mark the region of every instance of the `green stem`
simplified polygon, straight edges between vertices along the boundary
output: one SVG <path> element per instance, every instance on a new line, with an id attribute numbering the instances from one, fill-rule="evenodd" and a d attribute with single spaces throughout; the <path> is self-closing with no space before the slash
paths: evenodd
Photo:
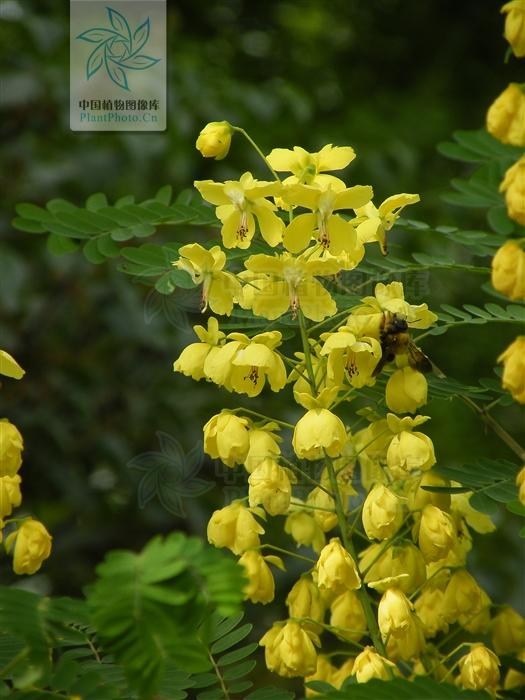
<path id="1" fill-rule="evenodd" d="M 296 553 L 274 545 L 270 544 L 263 544 L 257 549 L 262 549 L 264 548 L 273 550 L 308 562 L 312 564 L 316 564 L 316 560 Z"/>
<path id="2" fill-rule="evenodd" d="M 248 141 L 262 159 L 272 174 L 275 180 L 281 182 L 280 178 L 270 164 L 266 157 L 258 146 L 255 142 L 244 129 L 239 127 L 233 126 L 233 130 L 243 135 Z"/>
<path id="3" fill-rule="evenodd" d="M 29 649 L 25 648 L 12 658 L 0 671 L 0 678 L 4 678 L 9 673 L 22 661 L 29 655 Z"/>
<path id="4" fill-rule="evenodd" d="M 490 415 L 486 409 L 479 406 L 467 396 L 461 395 L 460 397 L 470 408 L 476 412 L 483 422 L 495 432 L 502 441 L 506 443 L 509 448 L 517 455 L 521 462 L 525 462 L 525 450 L 500 424 Z"/>
<path id="5" fill-rule="evenodd" d="M 294 429 L 293 425 L 284 421 L 274 418 L 269 417 L 265 415 L 244 407 L 240 407 L 235 409 L 228 409 L 231 413 L 235 413 L 242 412 L 248 413 L 256 417 L 266 420 L 266 421 L 276 423 L 290 429 Z"/>
<path id="6" fill-rule="evenodd" d="M 333 494 L 327 489 L 319 482 L 312 477 L 306 472 L 304 471 L 294 463 L 287 459 L 283 456 L 279 454 L 279 460 L 285 463 L 291 470 L 296 472 L 302 476 L 310 483 L 317 487 L 333 498 Z"/>
<path id="7" fill-rule="evenodd" d="M 317 388 L 314 370 L 313 369 L 310 347 L 308 340 L 308 336 L 306 328 L 305 318 L 301 309 L 299 309 L 298 316 L 302 343 L 305 356 L 305 364 L 313 393 L 317 393 Z"/>

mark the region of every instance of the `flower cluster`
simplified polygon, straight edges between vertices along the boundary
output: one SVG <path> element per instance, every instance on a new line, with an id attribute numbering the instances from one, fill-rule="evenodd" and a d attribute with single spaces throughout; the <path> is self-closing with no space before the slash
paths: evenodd
<path id="1" fill-rule="evenodd" d="M 382 254 L 388 253 L 387 236 L 403 208 L 418 201 L 417 194 L 393 195 L 376 208 L 371 187 L 346 183 L 332 173 L 348 166 L 356 156 L 353 148 L 328 145 L 313 154 L 301 148 L 272 150 L 264 160 L 276 179 L 262 182 L 249 173 L 225 182 L 201 181 L 194 183 L 204 199 L 214 206 L 221 225 L 222 246 L 184 245 L 175 264 L 202 286 L 202 311 L 209 309 L 216 315 L 231 315 L 236 306 L 262 324 L 260 333 L 223 332 L 215 315 L 194 329 L 198 340 L 183 350 L 173 368 L 195 380 L 207 380 L 233 394 L 255 397 L 265 391 L 289 391 L 296 405 L 292 423 L 242 407 L 223 409 L 204 425 L 204 450 L 210 457 L 246 474 L 247 495 L 214 512 L 208 524 L 208 541 L 237 555 L 246 575 L 245 597 L 255 603 L 268 604 L 275 596 L 274 568 L 285 568 L 284 560 L 266 551 L 274 549 L 308 563 L 286 596 L 288 618 L 275 622 L 261 639 L 268 669 L 282 676 L 328 681 L 337 688 L 351 675 L 361 684 L 373 678 L 388 679 L 395 675 L 453 677 L 462 687 L 495 690 L 500 682 L 498 654 L 518 652 L 525 646 L 525 621 L 510 607 L 493 614 L 492 602 L 467 569 L 467 555 L 472 545 L 472 532 L 490 532 L 494 527 L 490 519 L 470 506 L 470 495 L 440 475 L 433 443 L 426 431 L 427 416 L 417 413 L 427 400 L 426 372 L 432 364 L 410 338 L 411 329 L 429 329 L 438 317 L 423 303 L 410 303 L 400 282 L 376 284 L 374 294 L 338 311 L 337 276 L 357 268 L 368 246 L 377 244 Z M 443 640 L 451 628 L 474 635 L 492 635 L 491 648 L 476 642 L 465 643 L 456 657 L 443 650 Z M 267 518 L 276 518 L 301 553 L 280 548 L 264 540 Z M 369 406 L 351 414 L 349 402 L 366 397 L 370 387 L 383 391 L 387 410 L 380 414 Z M 224 122 L 206 126 L 196 144 L 204 156 L 227 154 L 202 138 Z M 322 650 L 330 635 L 345 643 L 338 666 Z M 228 125 L 228 137 L 242 129 Z M 301 345 L 293 348 L 290 330 Z"/>
<path id="2" fill-rule="evenodd" d="M 0 421 L 0 542 L 3 538 L 3 529 L 10 524 L 15 524 L 16 528 L 10 532 L 5 539 L 6 552 L 13 554 L 13 568 L 16 574 L 33 574 L 40 569 L 43 561 L 50 556 L 51 548 L 51 537 L 42 523 L 31 518 L 10 518 L 13 508 L 17 508 L 22 503 L 20 468 L 22 464 L 23 438 L 16 426 L 5 418 Z M 0 374 L 15 379 L 21 379 L 25 373 L 15 359 L 4 350 L 0 350 Z"/>

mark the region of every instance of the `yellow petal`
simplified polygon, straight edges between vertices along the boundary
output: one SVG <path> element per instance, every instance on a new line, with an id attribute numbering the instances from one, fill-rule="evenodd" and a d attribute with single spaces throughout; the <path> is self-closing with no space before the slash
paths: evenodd
<path id="1" fill-rule="evenodd" d="M 318 154 L 318 172 L 338 170 L 345 168 L 349 163 L 353 161 L 356 156 L 354 149 L 351 147 L 339 147 L 329 144 L 324 146 Z"/>
<path id="2" fill-rule="evenodd" d="M 316 216 L 313 214 L 302 214 L 294 218 L 286 228 L 283 235 L 283 244 L 287 250 L 293 253 L 297 253 L 306 248 L 312 238 L 316 223 Z"/>
<path id="3" fill-rule="evenodd" d="M 11 378 L 18 379 L 22 378 L 26 372 L 22 368 L 10 354 L 3 350 L 0 350 L 0 374 Z"/>
<path id="4" fill-rule="evenodd" d="M 194 185 L 204 199 L 212 204 L 216 205 L 231 204 L 231 201 L 224 191 L 225 187 L 224 183 L 215 182 L 211 180 L 206 180 L 204 181 L 195 181 Z"/>
<path id="5" fill-rule="evenodd" d="M 297 295 L 299 299 L 300 308 L 305 316 L 310 319 L 318 322 L 329 316 L 334 315 L 337 311 L 337 305 L 327 290 L 323 287 L 321 283 L 314 279 L 310 279 L 300 283 L 297 288 Z"/>
<path id="6" fill-rule="evenodd" d="M 255 315 L 264 317 L 270 320 L 274 320 L 288 311 L 290 304 L 288 285 L 285 281 L 270 280 L 261 285 L 260 289 L 254 296 L 252 309 Z"/>
<path id="7" fill-rule="evenodd" d="M 336 194 L 334 209 L 356 209 L 365 205 L 373 198 L 373 189 L 369 186 L 364 186 L 357 185 Z"/>

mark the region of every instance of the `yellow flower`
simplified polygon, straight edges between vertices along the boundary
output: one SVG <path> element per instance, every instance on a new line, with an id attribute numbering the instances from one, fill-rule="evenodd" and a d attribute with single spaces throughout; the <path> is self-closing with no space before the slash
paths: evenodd
<path id="1" fill-rule="evenodd" d="M 389 659 L 407 661 L 419 658 L 424 651 L 426 645 L 422 623 L 416 615 L 412 614 L 410 618 L 407 630 L 400 634 L 399 636 L 391 635 L 386 642 L 386 648 Z"/>
<path id="2" fill-rule="evenodd" d="M 444 607 L 444 611 L 448 622 L 452 623 L 458 620 L 461 615 L 470 616 L 481 608 L 481 589 L 475 580 L 466 569 L 459 569 L 453 573 L 449 581 L 445 590 Z"/>
<path id="3" fill-rule="evenodd" d="M 397 667 L 392 662 L 378 654 L 373 647 L 367 646 L 354 660 L 352 675 L 355 675 L 358 683 L 365 683 L 373 679 L 377 679 L 385 681 L 390 680 L 394 672 L 398 676 Z"/>
<path id="4" fill-rule="evenodd" d="M 498 97 L 489 108 L 487 115 L 487 131 L 493 136 L 502 142 L 516 146 L 525 146 L 525 94 L 519 85 L 515 83 L 511 83 Z"/>
<path id="5" fill-rule="evenodd" d="M 249 549 L 257 548 L 260 544 L 259 534 L 264 534 L 264 529 L 253 516 L 252 511 L 259 515 L 264 515 L 259 509 L 249 509 L 243 506 L 240 501 L 235 501 L 222 509 L 214 511 L 208 524 L 207 531 L 208 542 L 219 548 L 227 547 L 235 554 L 239 555 Z"/>
<path id="6" fill-rule="evenodd" d="M 219 330 L 217 318 L 211 317 L 208 320 L 207 329 L 199 325 L 192 327 L 195 333 L 201 342 L 188 345 L 182 352 L 178 358 L 174 363 L 173 367 L 174 371 L 180 372 L 187 376 L 191 376 L 195 380 L 199 380 L 205 378 L 204 367 L 205 361 L 217 352 L 225 337 L 225 334 Z"/>
<path id="7" fill-rule="evenodd" d="M 307 394 L 300 394 L 301 404 L 310 409 L 296 424 L 292 439 L 292 445 L 297 456 L 301 459 L 314 460 L 321 459 L 326 455 L 330 457 L 339 457 L 347 440 L 346 429 L 341 419 L 325 407 L 330 404 L 334 396 L 334 391 L 326 389 L 315 399 Z"/>
<path id="8" fill-rule="evenodd" d="M 334 211 L 353 209 L 365 205 L 372 197 L 372 188 L 368 186 L 356 186 L 340 191 L 333 190 L 330 186 L 324 191 L 307 185 L 292 185 L 284 189 L 283 196 L 289 204 L 309 209 L 311 213 L 296 215 L 287 227 L 283 235 L 283 246 L 292 253 L 298 253 L 308 246 L 313 236 L 323 249 L 333 255 L 348 253 L 358 262 L 362 259 L 364 252 L 362 244 L 358 240 L 353 224 L 343 218 Z"/>
<path id="9" fill-rule="evenodd" d="M 316 633 L 320 633 L 322 629 L 321 625 L 315 623 L 323 623 L 325 614 L 325 604 L 318 587 L 312 579 L 310 575 L 302 575 L 296 582 L 290 591 L 286 599 L 286 604 L 288 608 L 288 613 L 290 618 L 308 618 L 313 621 L 303 623 L 304 629 L 310 629 Z"/>
<path id="10" fill-rule="evenodd" d="M 386 403 L 389 409 L 396 413 L 415 413 L 418 408 L 426 404 L 428 385 L 425 375 L 409 366 L 395 370 L 389 378 L 386 387 Z"/>
<path id="11" fill-rule="evenodd" d="M 502 14 L 506 12 L 504 36 L 511 46 L 515 56 L 520 57 L 525 56 L 525 0 L 513 0 L 505 4 L 501 9 Z"/>
<path id="12" fill-rule="evenodd" d="M 5 545 L 8 552 L 14 547 L 13 566 L 14 572 L 19 575 L 24 574 L 32 575 L 39 570 L 44 560 L 50 557 L 52 537 L 42 523 L 31 518 L 27 518 L 20 526 L 17 530 L 9 535 L 6 539 Z"/>
<path id="13" fill-rule="evenodd" d="M 272 256 L 261 254 L 250 256 L 245 262 L 245 266 L 249 271 L 260 274 L 263 280 L 258 283 L 259 291 L 253 296 L 252 309 L 254 314 L 272 320 L 276 319 L 291 309 L 294 319 L 300 309 L 307 318 L 318 322 L 337 312 L 337 305 L 328 292 L 315 277 L 336 275 L 342 268 L 342 264 L 336 259 L 309 259 L 307 251 L 296 258 L 288 253 Z"/>
<path id="14" fill-rule="evenodd" d="M 249 449 L 249 420 L 224 411 L 210 419 L 203 428 L 204 440 L 204 452 L 214 459 L 218 459 L 231 468 L 236 464 L 242 464 L 246 459 Z"/>
<path id="15" fill-rule="evenodd" d="M 330 185 L 334 190 L 346 188 L 344 182 L 334 176 L 324 174 L 325 172 L 343 169 L 356 157 L 353 147 L 335 147 L 330 144 L 323 147 L 320 152 L 310 153 L 300 147 L 295 146 L 292 150 L 280 148 L 273 149 L 266 158 L 274 170 L 278 172 L 292 172 L 293 174 L 284 180 L 283 184 L 298 184 L 315 185 L 324 190 Z"/>
<path id="16" fill-rule="evenodd" d="M 472 634 L 477 635 L 485 634 L 489 631 L 491 619 L 490 611 L 492 604 L 491 600 L 483 589 L 480 589 L 481 595 L 479 603 L 473 612 L 460 615 L 458 619 L 459 624 L 466 630 Z"/>
<path id="17" fill-rule="evenodd" d="M 473 492 L 453 493 L 451 499 L 451 514 L 456 518 L 462 518 L 466 521 L 467 525 L 480 534 L 486 534 L 493 531 L 497 528 L 488 515 L 473 508 L 470 504 L 470 499 Z M 453 481 L 451 485 L 454 487 L 462 486 L 457 482 Z"/>
<path id="18" fill-rule="evenodd" d="M 232 126 L 225 120 L 220 122 L 213 122 L 209 123 L 202 129 L 196 142 L 196 147 L 204 157 L 212 157 L 216 160 L 221 160 L 226 157 L 230 148 L 233 131 Z"/>
<path id="19" fill-rule="evenodd" d="M 316 569 L 318 576 L 318 583 L 319 589 L 337 595 L 346 591 L 360 588 L 361 584 L 360 578 L 355 561 L 341 544 L 339 538 L 332 538 L 330 541 L 322 550 L 316 565 Z"/>
<path id="20" fill-rule="evenodd" d="M 324 490 L 316 486 L 309 494 L 306 501 L 308 505 L 314 508 L 313 512 L 313 516 L 323 531 L 327 532 L 334 528 L 337 524 L 338 519 L 335 510 L 335 503 L 333 498 Z"/>
<path id="21" fill-rule="evenodd" d="M 505 678 L 504 685 L 504 690 L 510 690 L 525 685 L 525 674 L 511 668 L 508 672 Z M 523 663 L 525 663 L 525 649 L 524 649 L 517 655 L 517 659 Z"/>
<path id="22" fill-rule="evenodd" d="M 0 525 L 3 518 L 11 514 L 13 507 L 17 507 L 21 504 L 22 498 L 20 488 L 21 478 L 18 474 L 13 476 L 0 476 Z"/>
<path id="23" fill-rule="evenodd" d="M 5 351 L 0 349 L 0 374 L 11 378 L 18 379 L 22 378 L 26 372 L 22 368 L 10 354 Z"/>
<path id="24" fill-rule="evenodd" d="M 491 623 L 492 643 L 495 652 L 500 655 L 518 651 L 525 647 L 525 619 L 510 606 L 505 606 L 493 619 Z"/>
<path id="25" fill-rule="evenodd" d="M 208 250 L 195 243 L 183 246 L 179 249 L 180 259 L 172 264 L 177 268 L 185 271 L 191 276 L 194 283 L 198 285 L 202 284 L 201 300 L 201 311 L 204 312 L 209 306 L 214 313 L 230 315 L 232 310 L 234 301 L 241 293 L 241 285 L 233 274 L 223 271 L 226 261 L 226 256 L 219 246 L 215 246 Z"/>
<path id="26" fill-rule="evenodd" d="M 455 537 L 455 530 L 452 519 L 449 515 L 433 505 L 426 505 L 422 512 L 419 529 L 418 543 L 426 563 L 434 562 L 444 558 L 454 545 Z"/>
<path id="27" fill-rule="evenodd" d="M 251 474 L 257 466 L 267 458 L 274 459 L 280 454 L 279 442 L 282 441 L 280 437 L 275 435 L 274 431 L 278 429 L 278 425 L 274 423 L 268 423 L 257 428 L 250 429 L 249 434 L 249 448 L 244 463 L 247 472 Z"/>
<path id="28" fill-rule="evenodd" d="M 260 641 L 260 645 L 265 647 L 265 659 L 267 668 L 281 676 L 286 677 L 308 676 L 314 673 L 317 667 L 317 655 L 311 637 L 295 622 L 289 621 L 282 627 L 275 625 L 266 633 Z"/>
<path id="29" fill-rule="evenodd" d="M 356 593 L 352 591 L 345 591 L 335 598 L 331 605 L 331 610 L 330 625 L 338 629 L 334 631 L 341 640 L 358 642 L 367 632 L 367 624 L 365 615 L 360 601 Z"/>
<path id="30" fill-rule="evenodd" d="M 413 428 L 427 421 L 429 417 L 421 416 L 399 418 L 390 412 L 387 416 L 387 422 L 390 429 L 394 434 L 387 451 L 387 464 L 395 478 L 405 478 L 409 472 L 416 469 L 425 470 L 430 469 L 436 462 L 432 440 L 422 432 L 413 432 Z"/>
<path id="31" fill-rule="evenodd" d="M 517 402 L 522 404 L 525 403 L 525 336 L 518 336 L 515 340 L 498 358 L 498 362 L 503 362 L 503 369 L 502 384 L 503 388 L 509 391 Z"/>
<path id="32" fill-rule="evenodd" d="M 347 678 L 349 678 L 352 674 L 354 666 L 354 658 L 348 658 L 338 669 L 334 669 L 331 678 L 328 682 L 330 682 L 335 688 L 339 689 Z"/>
<path id="33" fill-rule="evenodd" d="M 284 225 L 283 221 L 275 214 L 276 206 L 265 197 L 280 195 L 282 186 L 280 182 L 257 181 L 250 173 L 246 171 L 238 181 L 228 180 L 223 183 L 210 180 L 200 181 L 195 181 L 194 185 L 205 200 L 216 206 L 216 214 L 222 223 L 221 233 L 224 247 L 248 249 L 255 233 L 255 219 L 257 219 L 262 237 L 272 247 L 277 245 L 281 242 Z"/>
<path id="34" fill-rule="evenodd" d="M 260 463 L 253 471 L 248 478 L 249 486 L 249 503 L 251 507 L 262 504 L 267 513 L 273 516 L 286 513 L 290 504 L 291 492 L 291 485 L 289 475 L 287 470 L 280 466 L 272 458 L 267 458 Z"/>
<path id="35" fill-rule="evenodd" d="M 381 546 L 376 544 L 372 545 L 361 553 L 360 571 L 366 571 L 365 580 L 368 586 L 383 593 L 390 587 L 394 586 L 407 595 L 411 594 L 425 582 L 426 578 L 425 562 L 419 549 L 410 542 L 403 541 L 403 544 L 390 546 L 382 555 L 378 556 Z"/>
<path id="36" fill-rule="evenodd" d="M 381 634 L 384 640 L 391 636 L 397 637 L 401 637 L 409 630 L 412 617 L 412 606 L 410 602 L 403 592 L 396 588 L 389 588 L 384 593 L 379 603 L 378 610 L 378 623 Z"/>
<path id="37" fill-rule="evenodd" d="M 525 154 L 512 166 L 506 171 L 505 176 L 499 187 L 500 192 L 505 192 L 505 196 L 508 216 L 522 226 L 525 226 Z"/>
<path id="38" fill-rule="evenodd" d="M 408 504 L 411 511 L 420 511 L 428 504 L 434 505 L 442 510 L 448 511 L 451 503 L 451 496 L 447 493 L 434 492 L 425 490 L 424 486 L 451 487 L 450 481 L 442 477 L 432 470 L 426 471 L 409 486 L 408 497 Z"/>
<path id="39" fill-rule="evenodd" d="M 217 384 L 241 394 L 246 394 L 251 397 L 259 395 L 263 389 L 267 379 L 273 392 L 278 392 L 285 386 L 287 377 L 284 363 L 281 357 L 274 349 L 281 344 L 282 335 L 278 330 L 259 334 L 250 339 L 247 335 L 240 333 L 232 333 L 228 335 L 228 342 L 206 359 L 204 366 L 204 373 L 206 377 Z"/>
<path id="40" fill-rule="evenodd" d="M 311 546 L 315 552 L 320 552 L 325 545 L 326 539 L 323 531 L 313 516 L 303 510 L 295 510 L 286 518 L 284 529 L 287 534 L 290 534 L 298 546 Z M 295 505 L 298 499 L 294 499 L 293 502 Z"/>
<path id="41" fill-rule="evenodd" d="M 499 669 L 500 662 L 497 656 L 490 650 L 481 644 L 471 646 L 471 651 L 460 659 L 459 664 L 460 673 L 459 680 L 460 684 L 465 688 L 475 690 L 481 690 L 486 688 L 494 691 L 498 684 L 500 676 Z"/>
<path id="42" fill-rule="evenodd" d="M 328 356 L 327 371 L 327 378 L 332 384 L 342 385 L 345 379 L 353 386 L 357 388 L 373 384 L 375 380 L 373 373 L 381 357 L 381 345 L 376 338 L 363 336 L 358 338 L 347 326 L 339 327 L 338 332 L 323 334 L 320 338 L 325 342 L 320 352 L 321 356 Z"/>
<path id="43" fill-rule="evenodd" d="M 275 586 L 273 575 L 269 567 L 267 562 L 271 563 L 284 570 L 283 561 L 278 557 L 272 555 L 264 557 L 256 550 L 248 550 L 243 553 L 238 562 L 245 570 L 245 574 L 248 579 L 248 583 L 244 589 L 245 599 L 249 599 L 253 603 L 259 603 L 266 604 L 274 600 Z"/>
<path id="44" fill-rule="evenodd" d="M 0 419 L 0 476 L 14 476 L 18 471 L 22 463 L 23 439 L 16 426 L 6 419 Z"/>
<path id="45" fill-rule="evenodd" d="M 525 300 L 525 252 L 518 243 L 508 239 L 498 250 L 492 261 L 492 284 L 496 290 L 513 300 Z"/>
<path id="46" fill-rule="evenodd" d="M 405 206 L 419 202 L 421 197 L 417 194 L 403 194 L 393 195 L 384 200 L 378 208 L 371 202 L 362 207 L 356 209 L 357 216 L 366 219 L 357 225 L 357 238 L 363 243 L 374 242 L 378 242 L 382 253 L 387 255 L 387 248 L 386 233 L 391 230 L 398 218 L 402 210 Z"/>
<path id="47" fill-rule="evenodd" d="M 518 473 L 516 480 L 516 484 L 519 489 L 518 496 L 521 503 L 525 506 L 525 464 Z"/>
<path id="48" fill-rule="evenodd" d="M 423 626 L 424 633 L 427 638 L 433 638 L 440 632 L 448 632 L 449 626 L 445 612 L 445 592 L 436 586 L 427 585 L 415 601 L 415 611 Z"/>
<path id="49" fill-rule="evenodd" d="M 386 540 L 393 536 L 399 529 L 403 520 L 403 508 L 401 500 L 392 491 L 381 484 L 376 484 L 368 494 L 364 502 L 362 510 L 362 520 L 364 529 L 369 539 Z"/>
<path id="50" fill-rule="evenodd" d="M 329 658 L 323 655 L 318 655 L 316 671 L 311 675 L 305 677 L 305 682 L 318 681 L 323 681 L 334 685 L 333 676 L 337 669 L 330 663 Z M 316 697 L 320 697 L 320 694 L 309 688 L 305 688 L 305 698 Z"/>

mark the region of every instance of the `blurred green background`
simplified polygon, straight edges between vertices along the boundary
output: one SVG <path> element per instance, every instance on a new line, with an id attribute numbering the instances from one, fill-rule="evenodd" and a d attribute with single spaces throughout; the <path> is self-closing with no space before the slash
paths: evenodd
<path id="1" fill-rule="evenodd" d="M 45 522 L 54 535 L 54 552 L 41 573 L 24 583 L 47 593 L 78 594 L 107 550 L 117 547 L 138 548 L 155 533 L 181 529 L 203 536 L 210 513 L 245 486 L 205 459 L 199 477 L 217 485 L 198 498 L 171 499 L 171 514 L 155 497 L 141 510 L 137 495 L 140 474 L 127 466 L 132 457 L 158 450 L 157 430 L 170 435 L 188 452 L 200 441 L 202 424 L 223 406 L 235 405 L 235 398 L 171 372 L 172 361 L 193 336 L 187 331 L 197 319 L 195 297 L 163 298 L 118 272 L 115 265 L 92 266 L 78 254 L 55 257 L 47 251 L 43 237 L 17 232 L 9 226 L 17 201 L 43 202 L 59 196 L 79 204 L 91 193 L 104 190 L 111 201 L 130 192 L 144 199 L 169 182 L 177 193 L 195 179 L 236 177 L 247 168 L 267 177 L 253 152 L 237 137 L 227 161 L 203 161 L 193 144 L 205 122 L 226 119 L 247 129 L 264 150 L 300 145 L 312 151 L 327 143 L 354 146 L 359 156 L 349 171 L 353 183 L 373 184 L 377 201 L 396 192 L 420 192 L 423 202 L 409 214 L 432 224 L 484 228 L 483 214 L 444 205 L 438 196 L 464 168 L 439 156 L 435 145 L 457 128 L 481 128 L 488 105 L 511 80 L 522 81 L 519 62 L 503 63 L 506 50 L 498 2 L 491 1 L 317 0 L 180 0 L 168 3 L 169 97 L 168 127 L 165 133 L 74 133 L 69 130 L 68 97 L 69 28 L 67 4 L 61 0 L 3 1 L 0 29 L 2 76 L 0 191 L 2 195 L 0 258 L 0 345 L 14 355 L 28 372 L 22 382 L 5 381 L 0 398 L 0 412 L 18 425 L 26 441 L 23 475 L 24 507 Z M 516 334 L 516 327 L 487 325 L 454 331 L 425 343 L 425 349 L 450 376 L 469 382 L 492 374 L 493 360 Z M 429 404 L 429 432 L 437 447 L 438 463 L 460 463 L 484 456 L 514 458 L 460 402 L 436 402 Z M 497 513 L 498 532 L 478 539 L 470 562 L 492 598 L 523 606 L 523 580 L 517 565 L 524 553 L 516 535 L 518 522 L 506 513 Z M 466 278 L 456 272 L 423 277 L 409 300 L 458 304 L 483 301 L 479 278 Z M 406 250 L 443 250 L 447 243 L 425 232 L 401 236 L 392 247 L 399 256 Z M 507 428 L 516 435 L 523 432 L 522 413 L 511 408 L 504 413 Z M 266 395 L 255 403 L 269 413 L 281 404 Z M 258 617 L 263 627 L 278 614 L 259 607 Z M 286 592 L 294 573 L 278 576 L 278 586 Z M 1 582 L 15 581 L 6 562 L 1 569 Z"/>

